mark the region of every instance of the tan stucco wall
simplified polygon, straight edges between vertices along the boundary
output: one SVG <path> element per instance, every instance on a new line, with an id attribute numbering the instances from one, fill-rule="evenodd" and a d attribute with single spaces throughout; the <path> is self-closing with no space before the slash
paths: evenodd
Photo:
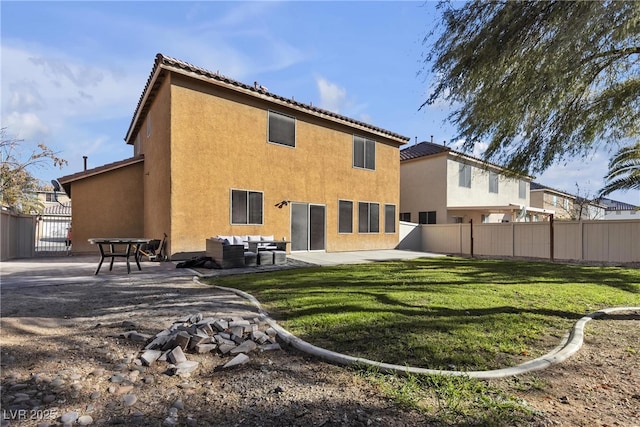
<path id="1" fill-rule="evenodd" d="M 290 238 L 290 205 L 279 209 L 273 205 L 283 200 L 326 205 L 326 251 L 393 248 L 398 244 L 399 182 L 399 147 L 377 136 L 336 124 L 329 125 L 320 119 L 282 107 L 274 107 L 270 103 L 179 77 L 174 79 L 171 94 L 171 195 L 172 217 L 171 230 L 172 252 L 176 253 L 205 250 L 205 238 L 219 234 L 259 234 Z M 231 188 L 264 192 L 264 225 L 230 225 L 230 192 Z M 385 235 L 383 214 L 380 223 L 381 233 L 357 234 L 357 201 L 378 202 L 383 213 L 385 204 L 396 204 L 396 233 Z M 296 117 L 296 148 L 267 143 L 267 109 Z M 376 140 L 376 171 L 352 168 L 352 137 L 354 133 Z M 354 201 L 354 234 L 338 234 L 337 206 L 339 198 Z"/>
<path id="2" fill-rule="evenodd" d="M 90 238 L 107 237 L 144 237 L 143 215 L 144 206 L 141 182 L 143 173 L 143 163 L 137 163 L 97 175 L 87 177 L 73 182 L 72 199 L 73 204 L 72 215 L 73 239 L 72 253 L 79 253 L 98 252 L 98 248 L 86 240 Z"/>
<path id="3" fill-rule="evenodd" d="M 418 223 L 419 212 L 436 211 L 436 223 L 447 223 L 447 183 L 446 179 L 447 173 L 446 155 L 439 155 L 419 158 L 402 162 L 401 169 L 400 212 L 411 212 L 411 222 Z"/>
<path id="4" fill-rule="evenodd" d="M 542 209 L 549 208 L 544 205 L 544 193 L 541 191 L 530 191 L 530 206 Z"/>
<path id="5" fill-rule="evenodd" d="M 171 131 L 170 106 L 171 94 L 168 78 L 162 84 L 147 114 L 144 118 L 137 138 L 139 142 L 138 146 L 139 154 L 143 154 L 145 158 L 143 177 L 140 184 L 144 191 L 144 204 L 146 208 L 144 212 L 144 237 L 162 240 L 164 233 L 171 236 L 171 214 L 172 210 L 171 199 L 171 153 L 170 149 Z M 166 245 L 167 253 L 171 251 L 171 239 L 167 239 Z"/>
<path id="6" fill-rule="evenodd" d="M 554 219 L 559 220 L 568 220 L 573 219 L 574 203 L 572 199 L 559 194 L 557 194 L 547 191 L 535 191 L 531 193 L 531 206 L 554 211 Z M 565 208 L 565 200 L 568 200 L 568 208 Z M 553 200 L 555 194 L 557 203 L 554 205 Z"/>

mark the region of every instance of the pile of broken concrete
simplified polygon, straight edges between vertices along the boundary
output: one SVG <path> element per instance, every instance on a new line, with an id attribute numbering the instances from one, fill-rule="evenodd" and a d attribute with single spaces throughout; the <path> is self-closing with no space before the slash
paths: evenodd
<path id="1" fill-rule="evenodd" d="M 187 360 L 186 353 L 196 353 L 200 354 L 211 353 L 221 356 L 235 356 L 222 366 L 222 370 L 246 363 L 250 360 L 248 353 L 256 351 L 270 351 L 282 349 L 277 341 L 277 331 L 272 328 L 261 318 L 256 318 L 249 320 L 238 317 L 223 318 L 205 317 L 199 313 L 192 315 L 188 315 L 175 321 L 170 327 L 153 336 L 142 334 L 134 330 L 118 335 L 131 340 L 147 343 L 139 357 L 140 362 L 147 367 L 157 362 L 168 362 L 167 374 L 174 375 L 187 376 L 198 368 L 199 362 Z"/>

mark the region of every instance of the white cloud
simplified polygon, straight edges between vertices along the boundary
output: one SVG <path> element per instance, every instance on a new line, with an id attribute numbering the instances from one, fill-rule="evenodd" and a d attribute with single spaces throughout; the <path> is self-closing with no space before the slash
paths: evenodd
<path id="1" fill-rule="evenodd" d="M 8 133 L 21 140 L 34 141 L 38 142 L 48 137 L 51 133 L 50 128 L 42 122 L 39 116 L 33 113 L 24 113 L 13 111 L 5 117 L 3 119 L 2 127 L 6 127 Z"/>
<path id="2" fill-rule="evenodd" d="M 320 98 L 320 107 L 336 113 L 339 113 L 345 105 L 347 101 L 347 97 L 346 90 L 334 83 L 332 83 L 322 77 L 315 78 Z"/>
<path id="3" fill-rule="evenodd" d="M 198 66 L 214 71 L 219 71 L 231 78 L 242 81 L 255 78 L 262 73 L 279 71 L 308 60 L 310 54 L 276 35 L 271 27 L 272 11 L 281 5 L 276 2 L 237 2 L 229 8 L 221 8 L 220 4 L 212 3 L 205 12 L 200 5 L 196 10 L 202 14 L 210 13 L 214 8 L 217 13 L 214 19 L 202 21 L 192 26 L 153 28 L 153 24 L 147 24 L 147 32 L 157 33 L 160 38 L 156 43 L 166 47 L 166 55 L 180 55 L 179 59 L 186 60 Z M 187 12 L 187 19 L 194 19 L 196 8 Z"/>
<path id="4" fill-rule="evenodd" d="M 479 142 L 474 145 L 472 152 L 468 153 L 469 155 L 482 159 L 485 152 L 488 147 L 488 143 Z M 463 150 L 463 146 L 466 141 L 463 139 L 459 139 L 459 140 L 451 142 L 447 144 L 453 150 L 461 152 L 466 152 Z"/>

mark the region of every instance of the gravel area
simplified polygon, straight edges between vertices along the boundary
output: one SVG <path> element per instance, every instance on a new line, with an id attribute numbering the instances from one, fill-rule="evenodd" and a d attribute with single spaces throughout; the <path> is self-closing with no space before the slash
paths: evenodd
<path id="1" fill-rule="evenodd" d="M 252 352 L 248 363 L 229 369 L 220 369 L 232 357 L 212 354 L 188 354 L 188 359 L 200 362 L 197 371 L 183 376 L 168 374 L 166 364 L 157 363 L 146 367 L 137 360 L 145 344 L 118 336 L 124 331 L 134 329 L 142 334 L 155 335 L 186 314 L 200 313 L 204 316 L 223 316 L 256 317 L 256 309 L 237 296 L 193 282 L 189 276 L 159 280 L 155 277 L 114 274 L 97 283 L 78 283 L 2 288 L 1 303 L 1 382 L 2 426 L 96 425 L 189 426 L 415 426 L 440 425 L 432 413 L 422 413 L 404 408 L 390 399 L 375 385 L 349 369 L 324 363 L 288 348 L 276 351 Z M 584 348 L 564 363 L 536 373 L 491 382 L 525 400 L 538 412 L 530 421 L 531 426 L 640 426 L 640 329 L 636 312 L 588 322 Z"/>

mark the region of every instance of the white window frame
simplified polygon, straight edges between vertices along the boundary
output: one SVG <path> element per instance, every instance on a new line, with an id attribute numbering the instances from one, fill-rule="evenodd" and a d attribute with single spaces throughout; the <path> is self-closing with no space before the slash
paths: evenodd
<path id="1" fill-rule="evenodd" d="M 353 234 L 353 222 L 354 202 L 351 200 L 339 199 L 338 202 L 338 234 Z M 341 205 L 343 202 L 346 203 L 350 203 L 351 207 L 350 223 L 350 231 L 342 231 L 341 228 Z"/>
<path id="2" fill-rule="evenodd" d="M 499 194 L 499 175 L 498 173 L 493 171 L 489 171 L 489 193 Z"/>
<path id="3" fill-rule="evenodd" d="M 464 163 L 459 163 L 459 187 L 467 188 L 471 188 L 472 176 L 472 166 L 468 164 Z"/>
<path id="4" fill-rule="evenodd" d="M 230 212 L 230 223 L 233 225 L 263 225 L 264 221 L 264 192 L 260 191 L 243 189 L 232 188 L 230 191 L 230 202 L 229 206 Z M 234 192 L 246 192 L 246 222 L 234 222 L 234 213 L 233 198 Z M 251 193 L 257 194 L 261 194 L 260 217 L 260 222 L 251 222 L 251 212 L 250 197 L 249 197 Z"/>
<path id="5" fill-rule="evenodd" d="M 376 234 L 380 233 L 380 203 L 374 202 L 369 202 L 360 201 L 358 204 L 358 233 L 363 234 Z M 367 205 L 367 214 L 366 231 L 362 231 L 362 223 L 360 215 L 360 211 L 361 205 Z M 371 206 L 373 205 L 377 206 L 378 210 L 377 226 L 377 230 L 372 231 L 372 227 Z"/>
<path id="6" fill-rule="evenodd" d="M 397 206 L 394 204 L 384 204 L 384 233 L 387 234 L 394 234 L 397 232 L 396 227 L 396 218 Z M 392 222 L 393 226 L 393 230 L 391 231 L 387 230 L 388 221 L 389 218 Z M 387 207 L 393 207 L 393 213 L 390 215 L 387 214 Z"/>
<path id="7" fill-rule="evenodd" d="M 296 117 L 282 113 L 272 110 L 268 110 L 267 125 L 267 139 L 268 143 L 290 148 L 295 148 L 297 144 L 297 121 Z M 293 145 L 280 141 L 272 140 L 270 131 L 271 127 L 271 116 L 276 117 L 280 117 L 293 120 Z"/>
<path id="8" fill-rule="evenodd" d="M 526 192 L 527 194 L 526 187 L 526 181 L 522 180 L 519 180 L 519 198 L 522 199 L 526 199 Z"/>
<path id="9" fill-rule="evenodd" d="M 354 168 L 376 171 L 376 141 L 359 135 L 353 135 L 352 146 L 352 154 L 353 160 L 352 164 Z M 360 165 L 359 153 L 360 148 L 356 146 L 362 143 L 362 160 Z M 371 155 L 371 150 L 374 153 Z"/>

